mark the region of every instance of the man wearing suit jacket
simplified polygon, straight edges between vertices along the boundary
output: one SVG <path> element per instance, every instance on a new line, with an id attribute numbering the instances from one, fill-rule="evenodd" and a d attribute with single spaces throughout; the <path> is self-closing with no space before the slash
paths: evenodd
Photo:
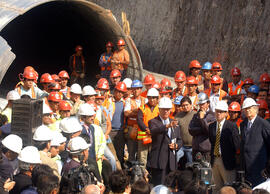
<path id="1" fill-rule="evenodd" d="M 230 121 L 226 120 L 228 113 L 228 104 L 223 100 L 218 102 L 215 111 L 216 121 L 209 125 L 209 138 L 211 145 L 211 162 L 214 182 L 216 186 L 215 190 L 218 192 L 225 183 L 231 183 L 235 180 L 236 174 L 235 170 L 236 166 L 236 156 L 239 152 L 240 146 L 240 137 L 238 131 L 237 125 Z"/>
<path id="2" fill-rule="evenodd" d="M 152 139 L 152 148 L 148 156 L 147 167 L 151 168 L 150 169 L 150 173 L 152 176 L 152 184 L 157 185 L 164 183 L 165 177 L 168 173 L 177 169 L 176 152 L 180 149 L 182 145 L 182 141 L 180 135 L 180 129 L 177 124 L 178 122 L 171 119 L 169 117 L 172 106 L 171 100 L 167 97 L 162 97 L 159 102 L 159 115 L 153 119 L 148 122 L 151 135 Z"/>
<path id="3" fill-rule="evenodd" d="M 246 179 L 250 182 L 252 182 L 252 188 L 266 180 L 262 176 L 261 172 L 266 166 L 269 159 L 270 151 L 270 124 L 265 120 L 258 115 L 258 104 L 251 98 L 246 98 L 243 103 L 242 108 L 246 117 L 240 125 L 241 135 L 241 166 L 245 171 Z"/>

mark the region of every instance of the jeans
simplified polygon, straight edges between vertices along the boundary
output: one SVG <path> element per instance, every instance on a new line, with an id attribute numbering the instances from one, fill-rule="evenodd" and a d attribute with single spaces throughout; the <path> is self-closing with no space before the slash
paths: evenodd
<path id="1" fill-rule="evenodd" d="M 114 156 L 110 150 L 106 144 L 106 146 L 104 152 L 104 156 L 107 158 L 111 165 L 112 166 L 112 170 L 115 171 L 116 171 L 116 161 L 114 157 Z"/>
<path id="2" fill-rule="evenodd" d="M 192 148 L 191 147 L 187 147 L 183 146 L 182 148 L 184 152 L 184 154 L 185 154 L 187 159 L 187 163 L 191 163 L 192 161 Z"/>

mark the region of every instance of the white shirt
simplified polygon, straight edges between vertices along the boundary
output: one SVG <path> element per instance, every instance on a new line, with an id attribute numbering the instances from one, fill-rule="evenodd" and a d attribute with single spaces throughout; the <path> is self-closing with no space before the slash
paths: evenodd
<path id="1" fill-rule="evenodd" d="M 217 122 L 216 130 L 216 134 L 217 134 L 219 123 L 220 123 L 220 139 L 221 137 L 222 129 L 226 119 L 223 119 L 221 122 Z M 221 156 L 221 149 L 219 144 L 219 153 Z"/>
<path id="2" fill-rule="evenodd" d="M 162 121 L 163 124 L 165 125 L 170 124 L 170 121 L 168 117 L 166 120 L 164 120 L 159 116 Z M 171 128 L 168 128 L 168 135 L 171 139 Z"/>
<path id="3" fill-rule="evenodd" d="M 213 94 L 212 91 L 211 91 L 209 99 L 210 103 L 210 108 L 214 113 L 215 111 L 215 109 L 217 104 L 220 100 L 219 101 L 220 93 L 220 89 L 218 93 L 219 94 Z"/>
<path id="4" fill-rule="evenodd" d="M 257 116 L 257 114 L 252 120 L 248 120 L 248 124 L 249 126 L 250 121 L 251 122 L 251 126 L 250 126 L 251 128 L 253 124 Z M 247 129 L 248 127 L 247 125 Z"/>
<path id="5" fill-rule="evenodd" d="M 268 191 L 269 193 L 270 191 L 270 179 L 269 177 L 266 181 L 260 184 L 253 188 L 253 190 L 258 189 L 264 189 Z"/>

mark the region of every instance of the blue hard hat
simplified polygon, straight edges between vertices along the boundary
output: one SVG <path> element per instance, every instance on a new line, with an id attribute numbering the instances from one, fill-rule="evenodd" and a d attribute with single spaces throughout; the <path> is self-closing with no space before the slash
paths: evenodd
<path id="1" fill-rule="evenodd" d="M 202 65 L 202 70 L 211 70 L 212 66 L 213 65 L 209 62 L 205 62 L 203 66 Z"/>
<path id="2" fill-rule="evenodd" d="M 178 96 L 175 98 L 173 103 L 176 105 L 180 105 L 181 103 L 181 99 L 182 101 L 183 96 Z"/>
<path id="3" fill-rule="evenodd" d="M 259 87 L 257 85 L 253 85 L 249 87 L 248 92 L 253 93 L 254 93 L 258 94 L 259 92 Z"/>
<path id="4" fill-rule="evenodd" d="M 132 85 L 131 83 L 131 88 L 142 88 L 143 86 L 141 81 L 137 80 L 133 80 Z"/>

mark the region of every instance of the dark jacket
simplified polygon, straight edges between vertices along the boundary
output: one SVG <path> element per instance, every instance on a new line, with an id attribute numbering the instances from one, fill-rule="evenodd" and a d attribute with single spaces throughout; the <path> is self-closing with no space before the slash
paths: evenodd
<path id="1" fill-rule="evenodd" d="M 176 145 L 177 143 L 179 150 L 182 145 L 182 141 L 180 135 L 180 128 L 176 127 L 171 134 L 171 138 L 168 135 L 168 130 L 165 125 L 163 125 L 162 121 L 159 116 L 158 116 L 148 122 L 150 131 L 151 131 L 152 143 L 152 147 L 150 152 L 148 156 L 147 166 L 151 168 L 162 169 L 166 169 L 166 168 L 168 164 L 171 171 L 176 170 L 177 166 L 175 160 L 176 156 L 173 152 L 169 147 L 170 142 L 171 144 L 171 139 L 175 138 L 176 138 Z"/>
<path id="2" fill-rule="evenodd" d="M 20 173 L 14 177 L 14 180 L 16 183 L 14 187 L 9 193 L 12 194 L 16 194 L 20 193 L 24 190 L 31 186 L 32 186 L 32 182 L 31 177 L 25 174 Z"/>
<path id="3" fill-rule="evenodd" d="M 238 128 L 236 124 L 230 121 L 226 120 L 225 121 L 221 131 L 220 142 L 221 155 L 224 166 L 226 170 L 232 170 L 236 168 L 236 157 L 238 151 L 239 153 L 240 145 L 240 136 L 238 132 Z M 216 135 L 217 121 L 209 125 L 209 139 L 211 143 L 211 165 L 213 165 L 214 161 L 214 150 L 216 139 Z"/>
<path id="4" fill-rule="evenodd" d="M 212 111 L 208 111 L 207 113 L 206 111 L 205 117 L 202 119 L 199 118 L 199 113 L 196 113 L 193 117 L 189 125 L 189 132 L 193 138 L 192 143 L 192 147 L 193 151 L 206 152 L 210 152 L 211 148 L 211 145 L 208 137 L 209 135 L 209 128 L 208 130 L 209 124 L 210 124 L 214 122 L 216 120 L 215 117 L 214 113 Z"/>
<path id="5" fill-rule="evenodd" d="M 262 170 L 266 167 L 267 162 L 269 158 L 270 150 L 270 123 L 265 120 L 258 116 L 257 116 L 252 125 L 248 133 L 247 128 L 248 121 L 247 117 L 240 125 L 241 135 L 241 146 L 240 155 L 242 167 L 245 171 L 247 180 L 251 182 L 253 187 L 263 182 L 264 178 L 261 175 Z"/>

